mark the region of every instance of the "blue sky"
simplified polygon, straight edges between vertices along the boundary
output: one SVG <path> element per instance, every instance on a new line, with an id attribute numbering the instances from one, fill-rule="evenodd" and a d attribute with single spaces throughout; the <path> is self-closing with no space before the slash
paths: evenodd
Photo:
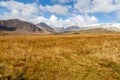
<path id="1" fill-rule="evenodd" d="M 76 25 L 86 25 L 90 24 L 107 23 L 115 23 L 115 22 L 119 23 L 120 21 L 120 0 L 0 0 L 0 18 L 1 20 L 8 19 L 12 19 L 16 18 L 27 21 L 32 22 L 35 24 L 39 23 L 40 22 L 45 22 L 50 25 L 56 27 L 64 27 Z"/>

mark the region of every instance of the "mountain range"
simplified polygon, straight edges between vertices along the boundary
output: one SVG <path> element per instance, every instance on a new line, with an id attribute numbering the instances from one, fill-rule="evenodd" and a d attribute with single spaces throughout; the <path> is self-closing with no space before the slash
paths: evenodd
<path id="1" fill-rule="evenodd" d="M 54 28 L 48 25 L 44 22 L 41 22 L 35 25 L 35 24 L 28 22 L 17 19 L 10 19 L 8 20 L 0 20 L 0 31 L 10 32 L 25 33 L 44 33 L 48 34 L 49 32 L 49 34 L 54 33 L 66 33 L 70 32 L 79 33 L 77 32 L 82 33 L 80 32 L 89 33 L 106 32 L 120 32 L 120 24 L 118 23 L 100 24 L 88 25 L 82 26 L 78 25 L 80 26 L 73 26 L 75 25 L 67 27 L 66 28 L 62 27 L 61 28 L 59 27 L 60 28 L 54 27 Z"/>

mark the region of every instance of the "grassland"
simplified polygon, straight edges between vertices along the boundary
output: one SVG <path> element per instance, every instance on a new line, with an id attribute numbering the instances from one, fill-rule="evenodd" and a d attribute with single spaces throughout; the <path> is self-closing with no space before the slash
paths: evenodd
<path id="1" fill-rule="evenodd" d="M 77 34 L 75 35 L 29 35 L 21 36 L 23 35 L 18 35 L 0 36 L 0 80 L 120 80 L 120 34 Z"/>

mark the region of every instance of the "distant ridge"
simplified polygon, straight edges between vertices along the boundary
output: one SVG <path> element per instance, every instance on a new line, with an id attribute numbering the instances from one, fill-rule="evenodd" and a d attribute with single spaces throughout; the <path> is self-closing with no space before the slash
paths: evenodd
<path id="1" fill-rule="evenodd" d="M 78 33 L 109 33 L 113 32 L 111 33 L 116 32 L 120 32 L 120 24 L 118 23 L 108 23 L 110 24 L 105 23 L 107 24 L 98 24 L 88 25 L 77 27 L 79 26 L 74 26 L 66 27 L 68 28 L 64 29 L 64 33 L 69 33 L 73 32 L 77 34 Z"/>
<path id="2" fill-rule="evenodd" d="M 8 20 L 0 20 L 0 31 L 8 31 L 13 32 L 26 33 L 37 33 L 42 32 L 42 29 L 41 29 L 35 25 L 31 23 L 17 19 L 10 19 Z"/>

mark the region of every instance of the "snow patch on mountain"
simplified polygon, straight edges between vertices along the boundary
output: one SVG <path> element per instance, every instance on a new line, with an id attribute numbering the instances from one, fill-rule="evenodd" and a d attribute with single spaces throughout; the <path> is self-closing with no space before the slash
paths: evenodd
<path id="1" fill-rule="evenodd" d="M 100 28 L 108 30 L 116 31 L 119 32 L 120 30 L 120 23 L 109 23 L 105 24 L 98 24 L 86 25 L 80 28 L 83 29 L 85 29 L 83 30 L 87 29 Z"/>

